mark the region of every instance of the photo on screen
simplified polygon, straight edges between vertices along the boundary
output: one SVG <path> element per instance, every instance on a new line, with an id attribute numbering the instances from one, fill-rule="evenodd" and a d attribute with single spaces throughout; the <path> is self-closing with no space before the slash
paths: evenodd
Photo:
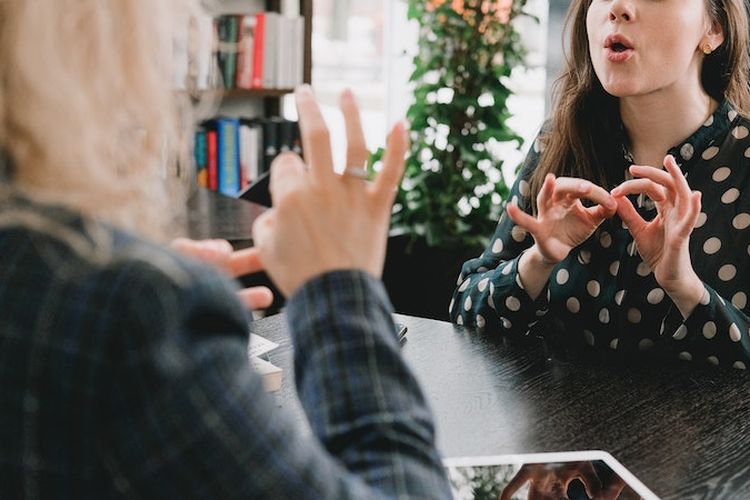
<path id="1" fill-rule="evenodd" d="M 533 500 L 552 499 L 589 500 L 595 498 L 610 500 L 651 500 L 659 498 L 610 455 L 600 451 L 573 452 L 457 458 L 444 460 L 454 497 L 458 500 Z"/>

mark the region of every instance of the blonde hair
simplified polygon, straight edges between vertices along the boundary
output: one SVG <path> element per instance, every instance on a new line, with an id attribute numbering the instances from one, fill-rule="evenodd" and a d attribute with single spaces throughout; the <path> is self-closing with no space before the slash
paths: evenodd
<path id="1" fill-rule="evenodd" d="M 188 167 L 185 129 L 179 125 L 191 119 L 180 109 L 171 86 L 172 26 L 182 16 L 199 8 L 193 0 L 0 0 L 0 146 L 13 162 L 11 189 L 43 202 L 62 204 L 86 215 L 160 240 L 168 236 L 176 215 L 175 208 L 184 205 L 184 181 L 177 190 L 170 188 L 167 178 L 189 178 L 186 169 L 178 173 L 177 166 Z"/>

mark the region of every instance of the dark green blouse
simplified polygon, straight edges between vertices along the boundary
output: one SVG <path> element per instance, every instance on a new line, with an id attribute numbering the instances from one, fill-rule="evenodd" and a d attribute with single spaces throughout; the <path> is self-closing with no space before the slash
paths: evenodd
<path id="1" fill-rule="evenodd" d="M 728 102 L 724 102 L 700 129 L 682 143 L 671 149 L 691 188 L 702 192 L 702 211 L 690 240 L 692 263 L 705 288 L 704 298 L 686 321 L 657 281 L 649 266 L 641 260 L 632 237 L 618 216 L 606 220 L 588 240 L 573 250 L 553 271 L 545 290 L 533 301 L 522 287 L 517 270 L 520 255 L 534 243 L 532 237 L 503 213 L 491 242 L 481 256 L 464 264 L 450 308 L 451 319 L 455 322 L 493 331 L 524 335 L 537 330 L 571 347 L 604 351 L 613 355 L 663 356 L 744 369 L 750 362 L 750 322 L 748 306 L 750 285 L 750 121 L 737 113 Z M 536 140 L 511 191 L 523 209 L 530 213 L 528 180 L 539 160 L 540 150 Z M 652 220 L 656 213 L 653 202 L 644 196 L 630 197 L 642 218 Z"/>

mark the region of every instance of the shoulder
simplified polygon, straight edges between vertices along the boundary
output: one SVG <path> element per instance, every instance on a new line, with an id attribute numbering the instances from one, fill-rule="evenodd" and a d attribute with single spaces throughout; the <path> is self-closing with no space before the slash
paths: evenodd
<path id="1" fill-rule="evenodd" d="M 164 247 L 111 227 L 84 218 L 74 213 L 26 204 L 7 210 L 16 214 L 15 220 L 6 218 L 5 225 L 0 226 L 0 260 L 14 263 L 3 271 L 4 279 L 0 280 L 0 296 L 6 294 L 12 298 L 8 303 L 17 317 L 9 319 L 16 328 L 37 334 L 38 324 L 33 318 L 43 313 L 51 320 L 59 342 L 99 334 L 111 341 L 121 333 L 137 344 L 149 344 L 167 333 L 183 330 L 186 323 L 205 320 L 205 328 L 210 329 L 210 317 L 239 334 L 245 331 L 248 318 L 244 309 L 235 296 L 237 285 L 210 267 L 183 257 Z"/>

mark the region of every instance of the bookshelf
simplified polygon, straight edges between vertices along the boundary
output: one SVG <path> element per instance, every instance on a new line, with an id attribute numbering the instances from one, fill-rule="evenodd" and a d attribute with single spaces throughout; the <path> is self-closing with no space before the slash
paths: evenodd
<path id="1" fill-rule="evenodd" d="M 175 82 L 190 97 L 209 103 L 195 132 L 194 151 L 198 185 L 235 197 L 267 172 L 273 159 L 284 151 L 302 152 L 297 124 L 282 117 L 284 97 L 293 92 L 296 85 L 311 82 L 312 0 L 221 0 L 213 3 L 208 15 L 189 20 L 183 44 L 178 43 Z"/>
<path id="2" fill-rule="evenodd" d="M 221 112 L 231 116 L 277 116 L 281 114 L 281 102 L 283 97 L 293 92 L 294 88 L 272 89 L 235 89 L 226 89 L 208 90 L 204 92 L 215 94 L 222 99 Z M 212 13 L 216 15 L 245 13 L 252 14 L 262 11 L 281 13 L 283 8 L 282 3 L 288 4 L 290 0 L 224 0 L 220 0 Z M 303 33 L 303 82 L 310 84 L 312 77 L 312 38 L 313 0 L 299 0 L 299 14 L 303 19 L 304 26 Z"/>

